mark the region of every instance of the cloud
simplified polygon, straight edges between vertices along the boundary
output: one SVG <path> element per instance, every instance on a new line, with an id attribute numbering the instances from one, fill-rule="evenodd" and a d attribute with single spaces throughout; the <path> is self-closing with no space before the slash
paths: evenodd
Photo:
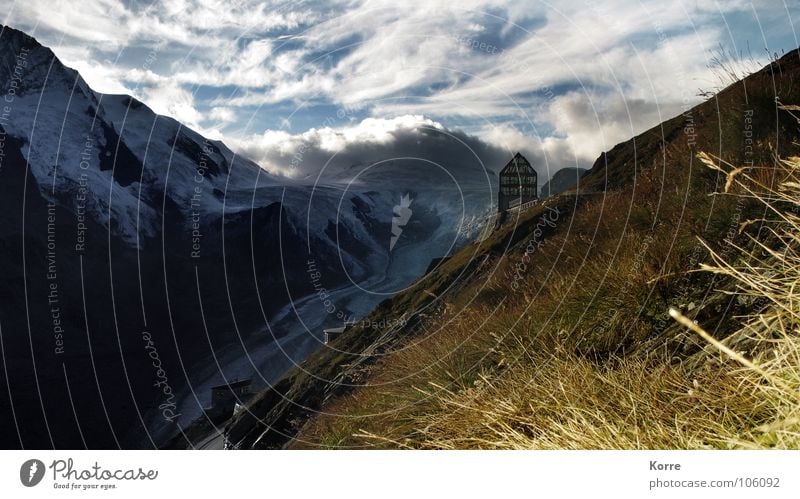
<path id="1" fill-rule="evenodd" d="M 234 140 L 233 144 L 244 155 L 253 159 L 273 173 L 296 178 L 305 178 L 318 175 L 332 179 L 350 180 L 354 168 L 359 172 L 375 162 L 389 161 L 412 161 L 416 159 L 432 164 L 441 165 L 456 176 L 467 171 L 498 170 L 511 158 L 512 152 L 499 144 L 493 144 L 459 130 L 450 130 L 440 123 L 419 115 L 406 115 L 390 119 L 369 118 L 350 126 L 314 128 L 299 134 L 291 134 L 285 131 L 268 131 L 260 135 Z"/>
<path id="2" fill-rule="evenodd" d="M 590 168 L 596 156 L 581 154 L 573 148 L 570 139 L 538 134 L 525 134 L 518 129 L 508 124 L 490 125 L 483 128 L 478 135 L 482 141 L 493 146 L 509 152 L 521 152 L 532 164 L 539 174 L 541 179 L 545 181 L 561 168 L 569 167 Z"/>
<path id="3" fill-rule="evenodd" d="M 270 168 L 285 169 L 286 154 L 300 143 L 326 154 L 389 149 L 429 126 L 419 123 L 409 128 L 408 117 L 424 116 L 450 131 L 457 126 L 500 148 L 518 147 L 546 165 L 584 165 L 606 149 L 700 101 L 697 88 L 713 89 L 719 83 L 708 62 L 720 43 L 736 54 L 747 39 L 758 57 L 764 45 L 772 51 L 797 46 L 792 19 L 800 18 L 800 6 L 786 4 L 782 9 L 765 0 L 706 0 L 602 2 L 598 0 L 566 0 L 555 3 L 524 0 L 412 0 L 400 6 L 392 0 L 280 1 L 243 0 L 233 3 L 216 0 L 185 0 L 142 4 L 118 0 L 75 1 L 27 0 L 8 9 L 6 22 L 26 30 L 52 47 L 65 63 L 79 69 L 91 86 L 105 92 L 130 92 L 160 113 L 168 114 L 204 132 L 202 128 L 266 162 Z M 356 124 L 345 128 L 345 121 L 310 128 L 342 105 L 361 108 Z"/>
<path id="4" fill-rule="evenodd" d="M 560 136 L 577 158 L 586 161 L 591 161 L 598 156 L 598 151 L 604 151 L 640 132 L 656 125 L 665 119 L 680 112 L 680 104 L 674 102 L 665 109 L 661 108 L 657 103 L 640 99 L 627 99 L 617 94 L 604 94 L 600 96 L 586 93 L 571 92 L 555 99 L 547 110 L 546 120 L 554 125 L 555 138 Z"/>
<path id="5" fill-rule="evenodd" d="M 165 81 L 158 85 L 145 87 L 142 91 L 143 99 L 156 113 L 173 117 L 184 124 L 192 128 L 199 130 L 203 116 L 196 108 L 193 94 L 185 88 L 174 82 Z"/>
<path id="6" fill-rule="evenodd" d="M 225 107 L 213 107 L 207 115 L 207 119 L 220 125 L 223 125 L 234 122 L 236 119 L 236 115 L 235 111 L 229 108 Z"/>

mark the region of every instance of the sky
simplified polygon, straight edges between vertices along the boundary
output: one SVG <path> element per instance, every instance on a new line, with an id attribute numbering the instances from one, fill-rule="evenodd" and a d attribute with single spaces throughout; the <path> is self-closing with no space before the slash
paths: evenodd
<path id="1" fill-rule="evenodd" d="M 52 49 L 65 64 L 78 70 L 96 92 L 132 94 L 157 112 L 175 118 L 211 138 L 219 139 L 273 173 L 302 177 L 321 165 L 291 160 L 301 155 L 320 159 L 335 153 L 349 158 L 368 150 L 375 160 L 402 153 L 397 144 L 428 140 L 430 129 L 455 136 L 454 143 L 508 154 L 521 150 L 546 177 L 563 166 L 589 167 L 600 153 L 702 101 L 699 93 L 718 89 L 731 83 L 711 61 L 721 56 L 741 76 L 760 68 L 771 56 L 797 48 L 800 2 L 777 0 L 538 1 L 530 0 L 318 1 L 176 0 L 167 2 L 102 0 L 0 0 L 1 23 L 25 31 Z M 498 171 L 502 163 L 487 166 Z"/>

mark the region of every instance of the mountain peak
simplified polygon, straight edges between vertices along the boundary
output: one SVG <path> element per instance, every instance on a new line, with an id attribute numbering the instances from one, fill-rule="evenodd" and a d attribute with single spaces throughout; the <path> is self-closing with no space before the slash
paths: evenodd
<path id="1" fill-rule="evenodd" d="M 0 50 L 1 51 L 6 51 L 15 44 L 17 48 L 24 47 L 30 50 L 43 47 L 35 38 L 21 31 L 6 25 L 0 24 L 0 37 L 5 42 Z"/>
<path id="2" fill-rule="evenodd" d="M 15 97 L 42 91 L 46 85 L 50 89 L 55 86 L 61 86 L 70 91 L 76 86 L 85 92 L 89 91 L 88 87 L 76 71 L 66 66 L 58 59 L 50 48 L 42 45 L 33 37 L 23 32 L 4 25 L 0 25 L 0 81 L 6 81 L 5 90 Z"/>

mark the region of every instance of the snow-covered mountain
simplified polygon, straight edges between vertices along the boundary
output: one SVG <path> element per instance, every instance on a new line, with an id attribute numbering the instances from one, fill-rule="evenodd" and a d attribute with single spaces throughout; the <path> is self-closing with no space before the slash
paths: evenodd
<path id="1" fill-rule="evenodd" d="M 11 447 L 108 447 L 159 443 L 148 435 L 184 421 L 208 401 L 207 387 L 235 376 L 250 376 L 263 385 L 319 346 L 322 327 L 341 323 L 342 317 L 357 318 L 423 273 L 431 258 L 446 255 L 470 236 L 461 229 L 490 209 L 496 181 L 491 173 L 461 165 L 433 165 L 408 159 L 371 158 L 367 163 L 315 179 L 296 181 L 274 176 L 219 142 L 208 139 L 129 96 L 101 94 L 92 90 L 77 72 L 63 65 L 48 48 L 21 32 L 0 25 L 0 75 L 5 107 L 0 106 L 0 289 L 0 327 L 10 396 L 0 398 L 2 442 Z"/>

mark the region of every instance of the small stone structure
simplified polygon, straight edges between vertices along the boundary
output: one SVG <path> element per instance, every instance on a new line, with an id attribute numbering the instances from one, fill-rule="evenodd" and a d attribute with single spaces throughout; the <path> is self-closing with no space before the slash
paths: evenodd
<path id="1" fill-rule="evenodd" d="M 345 325 L 338 327 L 323 329 L 324 337 L 324 343 L 327 344 L 336 338 L 349 329 L 350 325 L 346 323 Z"/>
<path id="2" fill-rule="evenodd" d="M 218 385 L 211 388 L 211 407 L 205 410 L 209 418 L 213 420 L 226 419 L 232 415 L 237 404 L 241 404 L 251 397 L 251 389 L 252 379 L 246 379 L 231 382 L 226 384 Z"/>

